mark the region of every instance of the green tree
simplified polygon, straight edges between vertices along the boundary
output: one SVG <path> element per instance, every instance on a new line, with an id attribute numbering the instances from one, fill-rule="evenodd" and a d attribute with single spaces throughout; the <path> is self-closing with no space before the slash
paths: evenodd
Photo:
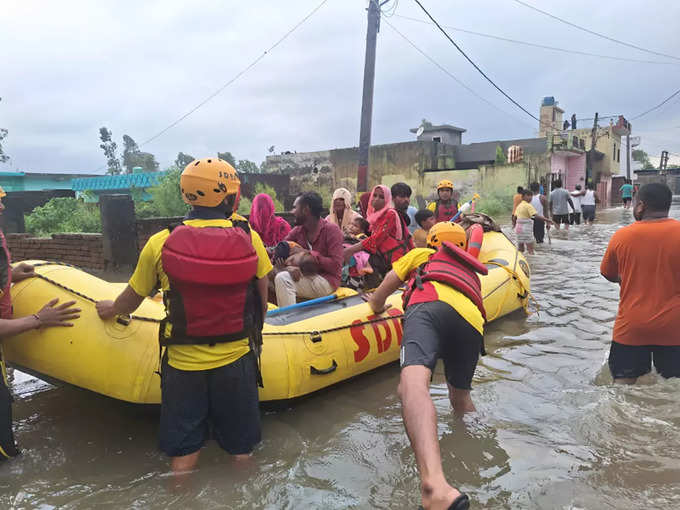
<path id="1" fill-rule="evenodd" d="M 244 173 L 259 173 L 260 169 L 257 164 L 249 160 L 239 160 L 236 168 L 239 172 Z"/>
<path id="2" fill-rule="evenodd" d="M 112 139 L 112 132 L 104 126 L 99 129 L 101 143 L 99 148 L 102 148 L 107 159 L 108 169 L 106 173 L 116 175 L 121 173 L 121 165 L 116 153 L 117 151 L 117 144 Z"/>
<path id="3" fill-rule="evenodd" d="M 644 150 L 638 149 L 634 149 L 636 150 L 632 150 L 631 156 L 633 160 L 639 162 L 643 165 L 643 169 L 647 170 L 650 169 L 655 169 L 649 158 L 648 154 Z"/>
<path id="4" fill-rule="evenodd" d="M 231 152 L 218 152 L 218 158 L 223 160 L 227 162 L 233 166 L 235 169 L 237 165 L 237 164 L 235 159 Z"/>
<path id="5" fill-rule="evenodd" d="M 496 148 L 496 154 L 495 163 L 498 164 L 505 164 L 507 163 L 507 159 L 505 154 L 501 146 L 499 144 Z"/>
<path id="6" fill-rule="evenodd" d="M 126 169 L 126 173 L 131 174 L 134 166 L 136 167 L 134 157 L 135 155 L 140 152 L 139 148 L 136 142 L 128 135 L 123 135 L 123 165 Z"/>
<path id="7" fill-rule="evenodd" d="M 94 203 L 86 203 L 80 199 L 64 197 L 50 199 L 44 206 L 37 207 L 24 218 L 27 231 L 36 235 L 45 236 L 55 233 L 77 232 L 87 232 L 94 233 L 102 231 L 101 220 L 98 204 Z"/>
<path id="8" fill-rule="evenodd" d="M 196 159 L 192 156 L 188 154 L 184 154 L 183 152 L 179 152 L 173 165 L 178 169 L 182 170 L 190 163 Z"/>
<path id="9" fill-rule="evenodd" d="M 160 217 L 165 217 L 184 216 L 189 209 L 189 207 L 182 199 L 180 191 L 180 183 L 181 169 L 172 167 L 167 170 L 166 175 L 161 178 L 158 185 L 147 190 L 151 196 L 151 205 L 146 207 L 153 207 L 154 215 Z"/>
<path id="10" fill-rule="evenodd" d="M 8 129 L 0 128 L 0 163 L 5 163 L 9 161 L 9 156 L 3 151 L 2 142 L 6 137 L 8 133 Z M 1 97 L 0 100 L 1 102 Z"/>

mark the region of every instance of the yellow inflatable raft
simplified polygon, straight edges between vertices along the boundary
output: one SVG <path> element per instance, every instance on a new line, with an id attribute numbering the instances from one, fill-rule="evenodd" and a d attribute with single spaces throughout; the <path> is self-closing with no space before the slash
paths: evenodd
<path id="1" fill-rule="evenodd" d="M 39 377 L 64 382 L 114 398 L 135 403 L 160 403 L 158 321 L 165 313 L 159 300 L 146 299 L 130 321 L 100 321 L 92 300 L 112 299 L 120 292 L 121 284 L 112 284 L 70 266 L 33 261 L 40 276 L 20 282 L 11 289 L 16 317 L 34 313 L 51 298 L 58 297 L 63 301 L 75 299 L 82 310 L 81 317 L 72 328 L 54 328 L 31 331 L 3 341 L 6 360 L 11 364 Z M 401 316 L 401 292 L 396 293 L 388 299 L 394 307 L 381 316 L 374 315 L 363 299 L 351 290 L 338 300 L 280 313 L 267 318 L 263 332 L 264 341 L 261 361 L 264 385 L 260 390 L 261 401 L 284 400 L 302 396 L 397 360 L 402 333 Z M 501 233 L 487 232 L 480 258 L 489 268 L 489 275 L 482 277 L 482 288 L 488 319 L 493 320 L 525 306 L 529 297 L 529 266 L 510 241 Z"/>

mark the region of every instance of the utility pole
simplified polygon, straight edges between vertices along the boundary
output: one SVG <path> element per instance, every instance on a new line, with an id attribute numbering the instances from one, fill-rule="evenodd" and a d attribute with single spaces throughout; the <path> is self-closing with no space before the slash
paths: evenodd
<path id="1" fill-rule="evenodd" d="M 357 180 L 357 192 L 368 191 L 368 175 L 369 153 L 371 138 L 372 116 L 373 96 L 375 72 L 376 46 L 380 22 L 380 8 L 390 0 L 385 0 L 381 3 L 377 0 L 369 0 L 364 74 L 362 107 L 361 114 L 358 169 Z"/>
<path id="2" fill-rule="evenodd" d="M 629 129 L 626 135 L 626 142 L 627 146 L 626 153 L 626 176 L 629 181 L 631 179 L 630 168 L 631 149 L 630 144 L 630 129 Z"/>
<path id="3" fill-rule="evenodd" d="M 589 154 L 589 161 L 588 166 L 586 170 L 586 184 L 591 183 L 592 176 L 596 142 L 597 142 L 598 113 L 596 112 L 594 117 L 594 121 L 592 130 L 591 135 L 591 146 Z"/>

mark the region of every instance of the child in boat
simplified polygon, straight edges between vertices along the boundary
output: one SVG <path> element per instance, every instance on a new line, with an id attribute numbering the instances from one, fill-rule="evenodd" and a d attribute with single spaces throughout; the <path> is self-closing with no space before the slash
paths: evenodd
<path id="1" fill-rule="evenodd" d="M 395 262 L 392 269 L 369 299 L 369 304 L 374 313 L 381 314 L 386 310 L 385 300 L 404 283 L 408 282 L 404 297 L 403 337 L 400 356 L 401 373 L 398 391 L 401 401 L 405 427 L 414 451 L 420 474 L 422 503 L 425 508 L 449 508 L 463 510 L 469 508 L 469 498 L 447 483 L 443 472 L 437 434 L 436 413 L 429 391 L 429 385 L 438 357 L 443 359 L 450 400 L 456 415 L 476 410 L 470 396 L 471 383 L 478 359 L 483 347 L 483 332 L 485 316 L 478 274 L 488 274 L 487 268 L 463 249 L 467 242 L 466 232 L 460 225 L 449 222 L 439 222 L 430 229 L 427 239 L 428 248 L 415 248 Z"/>
<path id="2" fill-rule="evenodd" d="M 549 226 L 552 221 L 538 214 L 536 210 L 531 203 L 533 196 L 531 189 L 525 189 L 522 193 L 522 200 L 515 210 L 514 217 L 516 217 L 515 231 L 517 236 L 518 250 L 523 253 L 526 245 L 527 252 L 534 255 L 534 236 L 533 223 L 535 219 L 542 220 Z"/>
<path id="3" fill-rule="evenodd" d="M 362 249 L 352 255 L 346 267 L 346 275 L 344 279 L 344 285 L 355 289 L 359 289 L 364 287 L 363 277 L 368 274 L 372 274 L 373 270 L 369 262 L 370 254 Z M 345 237 L 343 245 L 345 247 L 353 245 L 368 237 L 370 224 L 364 217 L 356 217 L 348 228 L 348 233 Z"/>
<path id="4" fill-rule="evenodd" d="M 414 244 L 416 248 L 424 248 L 428 244 L 426 243 L 427 235 L 431 227 L 437 222 L 434 214 L 430 209 L 421 209 L 415 213 L 415 221 L 420 227 L 413 232 Z"/>

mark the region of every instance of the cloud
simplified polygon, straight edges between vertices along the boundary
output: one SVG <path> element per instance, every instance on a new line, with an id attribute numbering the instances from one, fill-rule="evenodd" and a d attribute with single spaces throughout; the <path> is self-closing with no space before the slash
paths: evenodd
<path id="1" fill-rule="evenodd" d="M 98 141 L 98 127 L 108 126 L 119 143 L 124 133 L 141 142 L 164 128 L 242 70 L 318 4 L 318 0 L 265 1 L 257 3 L 207 1 L 100 2 L 68 1 L 58 2 L 23 1 L 3 5 L 0 125 L 10 130 L 4 146 L 14 166 L 26 171 L 92 172 L 106 163 Z M 229 150 L 238 158 L 262 161 L 270 144 L 281 150 L 305 151 L 357 145 L 358 138 L 366 27 L 365 0 L 330 0 L 314 16 L 244 76 L 186 120 L 143 149 L 155 154 L 162 166 L 170 165 L 179 151 L 199 156 Z M 479 75 L 432 26 L 393 17 L 388 20 L 447 69 L 504 112 L 498 111 L 471 95 L 424 58 L 384 24 L 379 35 L 374 104 L 373 142 L 384 143 L 413 139 L 408 130 L 425 117 L 434 122 L 448 122 L 467 129 L 463 141 L 535 136 L 537 123 L 510 104 Z M 555 95 L 567 112 L 589 117 L 595 112 L 634 115 L 659 102 L 677 88 L 680 66 L 658 66 L 604 60 L 524 47 L 451 31 L 452 35 L 493 79 L 529 110 L 536 113 L 542 96 Z M 425 4 L 442 23 L 529 41 L 634 58 L 656 58 L 586 35 L 505 0 L 481 0 L 475 3 L 430 0 Z M 680 46 L 680 33 L 658 22 L 660 9 L 633 2 L 593 4 L 580 0 L 567 4 L 554 0 L 542 2 L 540 7 L 595 29 L 641 45 L 671 53 Z M 646 131 L 680 125 L 679 102 L 673 102 L 633 126 Z M 414 2 L 401 0 L 396 13 L 424 19 Z M 680 5 L 665 5 L 664 19 L 678 19 Z M 669 150 L 680 152 L 680 145 Z"/>

